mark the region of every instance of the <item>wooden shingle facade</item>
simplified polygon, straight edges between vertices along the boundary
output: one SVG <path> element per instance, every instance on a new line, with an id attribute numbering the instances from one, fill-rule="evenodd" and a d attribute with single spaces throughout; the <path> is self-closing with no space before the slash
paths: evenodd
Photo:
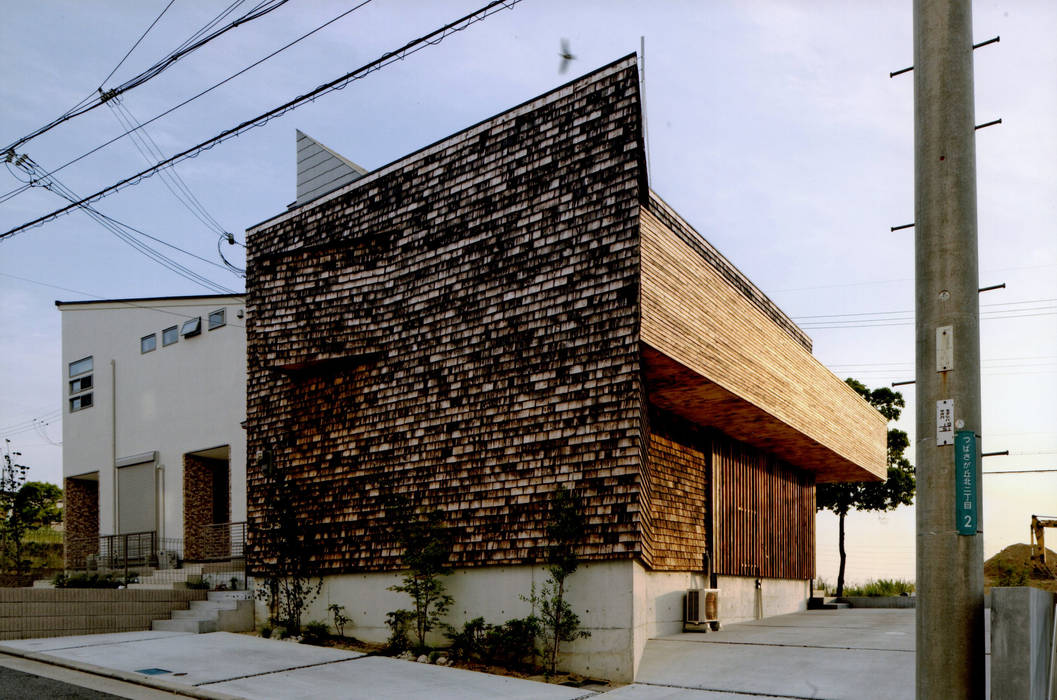
<path id="1" fill-rule="evenodd" d="M 249 455 L 269 455 L 249 464 L 250 564 L 266 555 L 252 536 L 267 514 L 264 462 L 298 484 L 298 508 L 322 545 L 317 560 L 321 574 L 397 570 L 401 554 L 386 528 L 382 510 L 387 497 L 401 493 L 423 508 L 441 508 L 454 534 L 456 566 L 535 564 L 544 560 L 547 499 L 559 483 L 573 487 L 583 499 L 590 531 L 580 553 L 589 561 L 636 560 L 649 569 L 808 578 L 812 575 L 815 478 L 876 478 L 883 467 L 884 421 L 812 358 L 808 338 L 717 252 L 685 242 L 689 228 L 647 189 L 636 57 L 631 56 L 363 176 L 355 182 L 249 230 L 247 293 Z"/>

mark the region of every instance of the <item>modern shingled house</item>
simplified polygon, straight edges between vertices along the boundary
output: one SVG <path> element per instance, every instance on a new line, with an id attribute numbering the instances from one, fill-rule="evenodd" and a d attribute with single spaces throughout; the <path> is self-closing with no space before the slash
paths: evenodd
<path id="1" fill-rule="evenodd" d="M 648 188 L 636 58 L 632 55 L 309 200 L 248 230 L 248 410 L 250 566 L 265 556 L 252 534 L 266 516 L 265 462 L 298 485 L 305 525 L 324 544 L 317 562 L 326 587 L 308 617 L 324 618 L 327 603 L 342 603 L 354 616 L 358 637 L 383 640 L 385 612 L 408 605 L 405 597 L 385 589 L 397 580 L 401 551 L 384 526 L 383 501 L 401 493 L 424 508 L 441 508 L 455 534 L 452 623 L 482 615 L 494 623 L 529 612 L 519 595 L 544 580 L 547 500 L 560 483 L 576 490 L 583 500 L 590 531 L 580 551 L 586 563 L 570 580 L 572 604 L 593 636 L 569 645 L 564 666 L 589 675 L 631 680 L 647 637 L 682 630 L 683 595 L 688 588 L 718 586 L 722 622 L 804 609 L 814 571 L 814 487 L 818 481 L 879 480 L 885 472 L 885 420 L 811 355 L 811 341 L 769 299 Z"/>

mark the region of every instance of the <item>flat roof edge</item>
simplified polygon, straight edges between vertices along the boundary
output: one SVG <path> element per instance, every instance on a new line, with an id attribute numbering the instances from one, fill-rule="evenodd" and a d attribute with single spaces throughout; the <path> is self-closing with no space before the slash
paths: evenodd
<path id="1" fill-rule="evenodd" d="M 95 304 L 134 303 L 172 301 L 186 301 L 220 299 L 245 299 L 245 293 L 237 293 L 233 294 L 195 295 L 189 295 L 158 297 L 147 297 L 100 299 L 71 301 L 55 300 L 55 307 L 72 306 L 79 306 Z"/>

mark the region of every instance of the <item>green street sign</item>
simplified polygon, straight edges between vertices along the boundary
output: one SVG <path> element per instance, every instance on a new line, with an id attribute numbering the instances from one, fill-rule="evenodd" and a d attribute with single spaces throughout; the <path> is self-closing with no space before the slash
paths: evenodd
<path id="1" fill-rule="evenodd" d="M 959 535 L 977 535 L 979 508 L 977 493 L 977 444 L 975 432 L 962 430 L 955 434 L 955 472 L 956 482 L 955 495 L 956 507 L 955 516 Z"/>

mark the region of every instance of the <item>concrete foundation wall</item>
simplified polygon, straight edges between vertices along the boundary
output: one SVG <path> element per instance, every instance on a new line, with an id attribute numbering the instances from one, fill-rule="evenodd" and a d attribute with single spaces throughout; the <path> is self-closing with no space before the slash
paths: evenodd
<path id="1" fill-rule="evenodd" d="M 206 600 L 207 592 L 199 590 L 43 589 L 19 588 L 15 589 L 0 589 L 0 640 L 22 639 L 146 630 L 151 629 L 151 622 L 156 619 L 168 618 L 173 610 L 188 609 L 190 600 Z"/>
<path id="2" fill-rule="evenodd" d="M 992 601 L 991 648 L 991 700 L 1046 700 L 1048 694 L 1054 632 L 1056 594 L 1031 587 L 996 587 L 991 590 Z"/>
<path id="3" fill-rule="evenodd" d="M 693 572 L 650 572 L 637 561 L 585 563 L 567 581 L 567 599 L 585 629 L 591 633 L 590 638 L 563 644 L 558 667 L 588 676 L 622 682 L 633 681 L 647 639 L 682 632 L 684 591 L 693 587 L 707 587 L 707 576 Z M 530 604 L 521 598 L 529 594 L 534 583 L 538 591 L 549 576 L 543 567 L 521 566 L 458 569 L 444 579 L 446 590 L 455 600 L 446 621 L 459 629 L 466 621 L 480 616 L 493 625 L 532 613 Z M 400 573 L 367 573 L 326 577 L 319 597 L 311 605 L 302 620 L 332 621 L 329 604 L 341 604 L 352 621 L 345 633 L 366 641 L 383 643 L 390 634 L 385 622 L 387 612 L 413 606 L 409 596 L 387 590 L 400 582 Z M 720 577 L 721 622 L 752 619 L 755 605 L 754 579 Z M 775 615 L 806 609 L 807 582 L 763 579 L 764 614 Z M 269 615 L 263 603 L 258 603 L 257 619 L 262 622 Z M 448 640 L 438 633 L 430 642 L 442 646 Z"/>
<path id="4" fill-rule="evenodd" d="M 719 618 L 722 625 L 803 611 L 807 609 L 807 600 L 810 596 L 810 581 L 766 578 L 761 578 L 761 589 L 758 597 L 754 577 L 717 576 L 719 595 Z"/>

